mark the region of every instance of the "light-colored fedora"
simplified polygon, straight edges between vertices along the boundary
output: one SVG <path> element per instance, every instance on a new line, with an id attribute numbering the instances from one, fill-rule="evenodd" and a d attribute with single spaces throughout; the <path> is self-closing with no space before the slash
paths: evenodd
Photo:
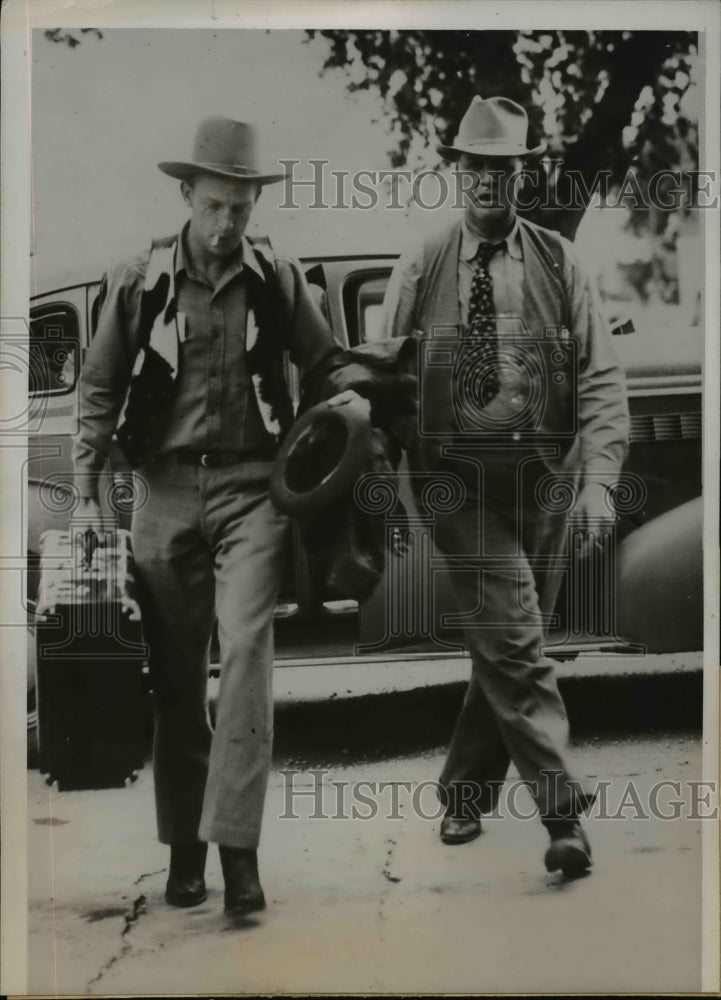
<path id="1" fill-rule="evenodd" d="M 165 161 L 157 164 L 163 172 L 177 179 L 186 180 L 200 173 L 206 173 L 222 177 L 262 184 L 273 183 L 284 179 L 287 174 L 262 172 L 255 161 L 257 157 L 255 131 L 252 125 L 217 116 L 204 119 L 199 126 L 196 134 L 191 161 Z"/>
<path id="2" fill-rule="evenodd" d="M 512 100 L 502 97 L 493 97 L 486 99 L 475 96 L 461 121 L 458 133 L 451 146 L 439 145 L 436 150 L 446 159 L 455 161 L 462 152 L 474 155 L 507 157 L 512 156 L 538 155 L 546 150 L 545 142 L 529 149 L 527 145 L 528 118 L 524 109 Z"/>

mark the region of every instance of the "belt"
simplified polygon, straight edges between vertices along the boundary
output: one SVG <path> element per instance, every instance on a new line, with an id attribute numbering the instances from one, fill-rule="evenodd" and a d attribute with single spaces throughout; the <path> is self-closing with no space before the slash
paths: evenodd
<path id="1" fill-rule="evenodd" d="M 212 468 L 228 466 L 250 461 L 273 461 L 275 454 L 267 449 L 259 449 L 248 451 L 228 451 L 222 450 L 204 451 L 189 449 L 183 449 L 176 452 L 177 460 L 180 464 L 184 464 Z"/>

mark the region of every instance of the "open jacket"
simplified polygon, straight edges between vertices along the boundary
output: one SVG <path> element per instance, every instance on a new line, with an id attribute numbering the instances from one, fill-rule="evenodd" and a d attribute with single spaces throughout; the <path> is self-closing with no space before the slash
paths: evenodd
<path id="1" fill-rule="evenodd" d="M 76 483 L 82 496 L 96 497 L 98 476 L 111 453 L 113 433 L 131 467 L 140 466 L 146 457 L 177 448 L 250 451 L 262 447 L 273 452 L 293 420 L 291 397 L 284 375 L 286 353 L 303 375 L 302 389 L 311 389 L 316 375 L 324 370 L 324 363 L 340 351 L 328 324 L 314 303 L 298 263 L 274 253 L 266 239 L 246 237 L 218 287 L 209 291 L 185 252 L 184 234 L 155 242 L 149 251 L 117 266 L 102 280 L 98 326 L 85 357 L 80 385 L 79 430 L 73 449 Z M 222 363 L 212 385 L 210 376 L 211 360 Z"/>

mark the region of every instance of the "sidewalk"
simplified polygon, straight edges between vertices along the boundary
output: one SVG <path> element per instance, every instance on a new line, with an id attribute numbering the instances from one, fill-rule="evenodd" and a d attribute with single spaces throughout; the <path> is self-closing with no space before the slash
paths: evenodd
<path id="1" fill-rule="evenodd" d="M 269 908 L 238 927 L 222 915 L 222 883 L 216 849 L 209 854 L 207 903 L 186 911 L 169 908 L 162 899 L 167 870 L 167 849 L 155 842 L 151 772 L 146 766 L 135 784 L 124 789 L 58 794 L 29 772 L 30 944 L 29 993 L 94 995 L 292 992 L 368 993 L 405 992 L 676 992 L 700 990 L 701 890 L 700 821 L 587 820 L 596 863 L 591 877 L 569 883 L 544 871 L 545 834 L 539 823 L 508 817 L 487 820 L 481 840 L 457 848 L 441 845 L 437 821 L 415 814 L 401 796 L 400 819 L 388 819 L 388 803 L 374 820 L 310 819 L 314 798 L 295 799 L 299 819 L 281 819 L 288 800 L 280 773 L 272 773 L 259 860 Z M 584 744 L 575 750 L 580 775 L 610 777 L 616 790 L 632 779 L 645 802 L 652 783 L 665 776 L 686 780 L 700 777 L 700 740 L 689 735 Z M 433 754 L 370 764 L 331 768 L 322 782 L 326 815 L 337 810 L 336 781 L 407 782 L 410 788 L 437 777 L 442 756 Z M 423 808 L 431 815 L 434 797 L 429 793 Z M 312 774 L 298 778 L 310 792 Z"/>

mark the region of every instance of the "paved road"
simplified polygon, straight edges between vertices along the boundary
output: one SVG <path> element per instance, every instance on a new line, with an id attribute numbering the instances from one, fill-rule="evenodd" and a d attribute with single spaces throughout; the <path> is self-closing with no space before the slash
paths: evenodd
<path id="1" fill-rule="evenodd" d="M 30 938 L 29 992 L 111 994 L 143 993 L 370 992 L 660 992 L 695 991 L 701 989 L 701 820 L 635 819 L 636 806 L 625 810 L 625 819 L 588 821 L 596 862 L 592 876 L 569 883 L 544 872 L 545 833 L 539 823 L 506 817 L 487 821 L 479 842 L 450 848 L 438 841 L 438 821 L 412 814 L 412 789 L 438 775 L 442 755 L 434 754 L 354 766 L 334 766 L 324 778 L 322 807 L 335 815 L 339 781 L 412 782 L 410 791 L 396 783 L 401 819 L 386 818 L 393 806 L 388 788 L 374 797 L 380 814 L 370 820 L 311 819 L 314 799 L 297 799 L 294 807 L 303 819 L 279 819 L 288 802 L 281 774 L 274 773 L 268 799 L 261 862 L 269 909 L 243 926 L 230 925 L 222 914 L 222 883 L 216 851 L 210 851 L 207 904 L 188 911 L 171 910 L 162 901 L 167 862 L 166 849 L 154 842 L 151 775 L 146 767 L 132 788 L 94 792 L 54 793 L 35 772 L 29 772 Z M 700 779 L 700 741 L 696 736 L 674 734 L 644 739 L 585 743 L 576 748 L 579 774 L 611 779 L 607 811 L 616 812 L 631 780 L 642 803 L 647 803 L 651 786 L 660 779 Z M 295 779 L 311 791 L 313 778 L 306 772 Z M 434 797 L 421 798 L 422 811 L 431 813 Z M 523 791 L 516 804 L 525 811 L 531 803 Z"/>

